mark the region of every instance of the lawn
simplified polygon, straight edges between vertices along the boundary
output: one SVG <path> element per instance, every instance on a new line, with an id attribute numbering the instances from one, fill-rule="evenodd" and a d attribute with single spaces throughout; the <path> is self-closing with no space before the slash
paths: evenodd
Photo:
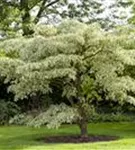
<path id="1" fill-rule="evenodd" d="M 111 135 L 120 136 L 120 139 L 116 141 L 106 142 L 89 143 L 83 144 L 47 144 L 40 141 L 36 141 L 37 138 L 46 136 L 51 135 L 62 135 L 75 134 L 79 134 L 79 130 L 77 126 L 73 125 L 65 125 L 60 128 L 61 129 L 55 130 L 50 130 L 44 127 L 37 129 L 38 128 L 24 127 L 13 126 L 9 127 L 0 127 L 0 150 L 135 150 L 135 123 L 99 123 L 95 124 L 89 124 L 89 133 L 92 134 Z"/>

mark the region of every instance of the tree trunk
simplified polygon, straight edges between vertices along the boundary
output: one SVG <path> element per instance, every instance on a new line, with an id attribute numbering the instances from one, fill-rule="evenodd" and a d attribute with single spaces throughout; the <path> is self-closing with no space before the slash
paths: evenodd
<path id="1" fill-rule="evenodd" d="M 21 11 L 25 11 L 24 12 L 22 15 L 22 22 L 23 36 L 26 36 L 31 35 L 35 32 L 31 29 L 30 30 L 30 25 L 31 19 L 29 11 L 30 11 L 28 3 L 28 0 L 21 0 L 20 4 L 21 6 Z"/>
<path id="2" fill-rule="evenodd" d="M 87 110 L 86 111 L 85 106 L 84 108 L 82 103 L 80 103 L 80 106 L 78 108 L 78 112 L 81 118 L 78 120 L 78 122 L 80 129 L 80 134 L 82 135 L 79 135 L 83 138 L 89 137 L 88 136 L 88 123 Z"/>
<path id="3" fill-rule="evenodd" d="M 23 36 L 24 36 L 32 35 L 34 32 L 32 28 L 31 30 L 30 23 L 30 15 L 28 11 L 29 10 L 25 10 L 25 13 L 22 17 L 22 22 Z"/>
<path id="4" fill-rule="evenodd" d="M 80 130 L 80 134 L 82 135 L 79 135 L 83 138 L 84 138 L 88 137 L 88 133 L 87 122 L 83 120 L 81 120 L 81 122 L 79 124 Z"/>

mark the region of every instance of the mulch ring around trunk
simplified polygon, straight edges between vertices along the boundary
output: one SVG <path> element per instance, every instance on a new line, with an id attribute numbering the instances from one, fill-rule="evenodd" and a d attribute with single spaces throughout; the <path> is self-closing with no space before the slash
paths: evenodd
<path id="1" fill-rule="evenodd" d="M 51 136 L 45 137 L 41 139 L 37 139 L 46 143 L 87 143 L 98 142 L 102 142 L 109 141 L 118 140 L 119 138 L 115 136 L 111 136 L 99 135 L 91 135 L 87 137 L 82 137 L 75 135 L 71 136 Z"/>

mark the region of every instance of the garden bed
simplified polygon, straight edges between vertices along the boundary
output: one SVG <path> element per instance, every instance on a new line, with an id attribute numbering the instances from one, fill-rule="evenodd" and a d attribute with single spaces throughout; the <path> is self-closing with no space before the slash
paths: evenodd
<path id="1" fill-rule="evenodd" d="M 45 142 L 46 143 L 85 143 L 94 142 L 98 142 L 109 141 L 116 140 L 119 138 L 115 136 L 96 135 L 91 135 L 87 137 L 81 137 L 77 135 L 72 135 L 74 136 L 51 136 L 45 137 L 41 139 L 37 139 L 40 140 L 41 140 Z"/>

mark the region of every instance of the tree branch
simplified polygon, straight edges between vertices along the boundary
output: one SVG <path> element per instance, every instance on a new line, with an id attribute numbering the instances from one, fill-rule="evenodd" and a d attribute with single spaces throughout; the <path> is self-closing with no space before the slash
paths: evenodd
<path id="1" fill-rule="evenodd" d="M 56 0 L 52 2 L 51 2 L 44 7 L 47 8 L 50 6 L 51 6 L 60 1 L 61 0 Z"/>
<path id="2" fill-rule="evenodd" d="M 38 22 L 40 17 L 41 17 L 41 15 L 45 9 L 49 7 L 50 6 L 51 6 L 60 1 L 61 0 L 56 0 L 49 3 L 45 6 L 45 5 L 47 1 L 48 0 L 43 0 L 42 4 L 41 5 L 40 9 L 34 21 L 36 24 Z"/>
<path id="3" fill-rule="evenodd" d="M 68 100 L 70 103 L 72 107 L 76 107 L 75 106 L 73 99 L 70 97 Z"/>
<path id="4" fill-rule="evenodd" d="M 41 6 L 37 15 L 34 21 L 36 24 L 39 20 L 39 16 L 40 17 L 45 8 L 45 3 L 46 5 L 47 0 L 43 0 Z"/>
<path id="5" fill-rule="evenodd" d="M 86 58 L 91 58 L 95 56 L 104 50 L 102 49 L 98 51 L 91 55 L 84 57 L 83 60 L 88 59 Z"/>
<path id="6" fill-rule="evenodd" d="M 84 60 L 88 58 L 91 58 L 95 56 L 101 52 L 104 51 L 104 44 L 103 44 L 100 49 L 101 50 L 99 50 L 93 54 L 85 57 L 82 59 Z M 90 45 L 85 48 L 86 49 L 88 49 L 92 46 Z"/>

